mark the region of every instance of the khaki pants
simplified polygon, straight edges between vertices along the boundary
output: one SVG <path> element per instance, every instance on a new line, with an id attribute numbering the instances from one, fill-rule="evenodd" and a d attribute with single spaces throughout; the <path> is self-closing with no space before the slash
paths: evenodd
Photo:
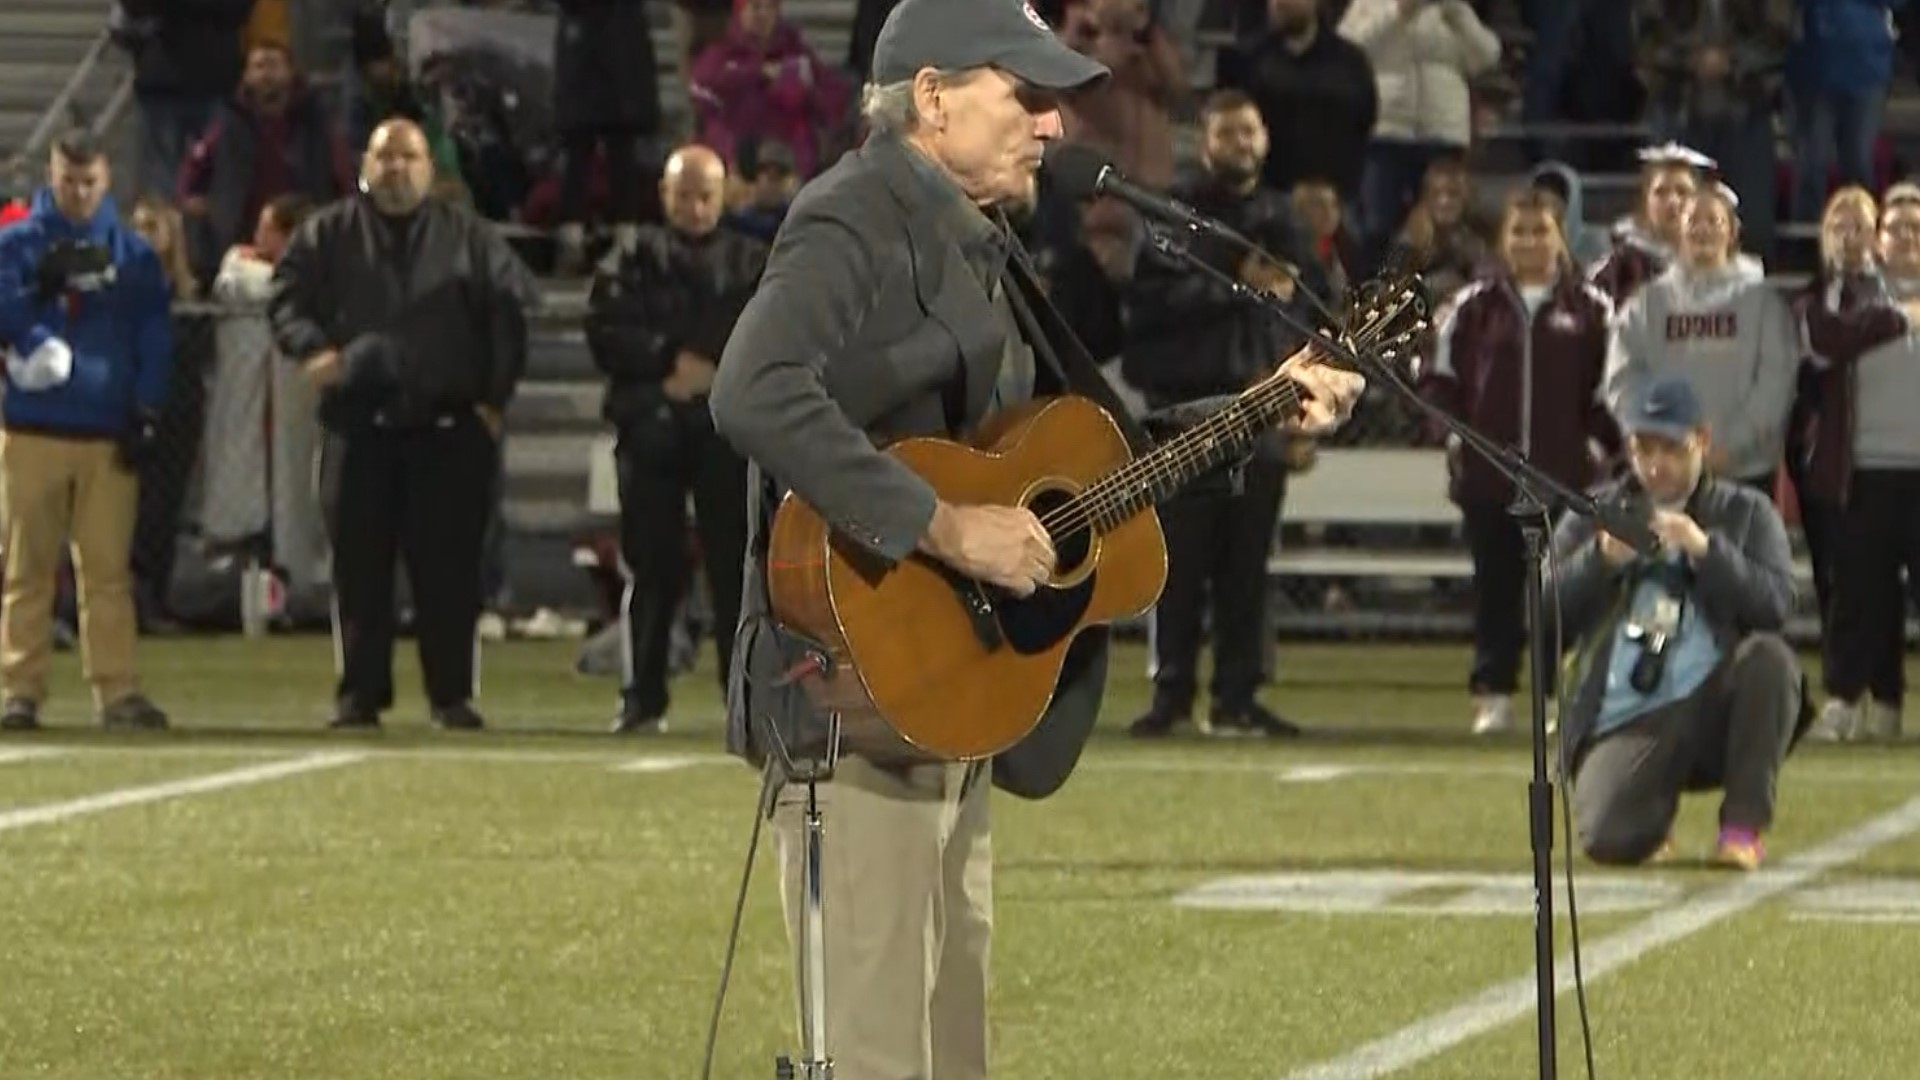
<path id="1" fill-rule="evenodd" d="M 132 593 L 130 553 L 137 512 L 137 476 L 119 463 L 115 444 L 111 440 L 66 438 L 14 431 L 0 435 L 0 471 L 4 476 L 6 534 L 4 608 L 0 613 L 0 678 L 6 696 L 40 702 L 46 698 L 53 609 L 63 549 L 70 541 L 76 578 L 84 670 L 93 687 L 96 705 L 103 707 L 135 692 L 134 656 L 137 628 Z"/>
<path id="2" fill-rule="evenodd" d="M 826 1046 L 838 1080 L 976 1080 L 987 1076 L 987 986 L 992 917 L 989 799 L 992 778 L 986 766 L 936 765 L 918 767 L 903 776 L 881 770 L 858 758 L 841 759 L 834 780 L 817 789 L 824 827 L 822 898 L 825 909 Z M 780 796 L 775 817 L 789 935 L 797 958 L 801 931 L 805 788 L 791 785 Z"/>

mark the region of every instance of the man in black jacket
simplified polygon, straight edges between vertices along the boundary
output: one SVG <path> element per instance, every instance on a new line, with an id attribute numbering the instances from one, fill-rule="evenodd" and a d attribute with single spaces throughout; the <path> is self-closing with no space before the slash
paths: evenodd
<path id="1" fill-rule="evenodd" d="M 473 707 L 482 552 L 503 417 L 525 367 L 532 282 L 524 267 L 488 224 L 456 206 L 427 198 L 434 175 L 424 136 L 412 121 L 391 120 L 374 130 L 363 166 L 360 193 L 327 206 L 302 225 L 277 266 L 270 315 L 278 347 L 321 391 L 321 498 L 332 545 L 340 671 L 333 727 L 367 729 L 392 702 L 391 653 L 395 629 L 394 566 L 396 551 L 405 559 L 414 597 L 423 671 L 433 720 L 444 727 L 469 729 L 483 726 Z"/>
<path id="2" fill-rule="evenodd" d="M 615 733 L 664 731 L 670 631 L 689 579 L 684 506 L 691 490 L 713 608 L 713 630 L 723 688 L 729 671 L 745 559 L 747 469 L 743 459 L 715 435 L 707 397 L 723 347 L 766 262 L 766 245 L 721 224 L 727 179 L 725 164 L 711 148 L 686 146 L 669 158 L 660 189 L 667 225 L 647 225 L 603 260 L 594 277 L 585 332 L 596 364 L 609 379 L 603 414 L 619 432 L 616 452 L 621 506 L 621 551 L 628 581 L 622 605 L 627 663 Z"/>
<path id="3" fill-rule="evenodd" d="M 1262 637 L 1266 624 L 1266 566 L 1285 491 L 1289 440 L 1275 432 L 1263 438 L 1245 468 L 1240 492 L 1196 494 L 1174 500 L 1160 510 L 1168 551 L 1168 580 L 1152 619 L 1154 702 L 1130 729 L 1136 736 L 1161 736 L 1192 716 L 1203 618 L 1211 585 L 1214 667 L 1210 716 L 1196 718 L 1200 731 L 1292 735 L 1299 730 L 1254 699 L 1262 677 Z M 1236 300 L 1224 286 L 1201 271 L 1164 259 L 1143 260 L 1127 297 L 1123 374 L 1155 411 L 1245 390 L 1291 352 L 1300 337 L 1267 312 Z M 1315 320 L 1302 289 L 1323 295 L 1328 285 L 1317 261 L 1311 258 L 1284 197 L 1262 185 L 1259 172 L 1268 152 L 1268 134 L 1255 103 L 1238 91 L 1220 91 L 1203 109 L 1202 172 L 1176 186 L 1175 196 L 1234 230 L 1283 262 L 1259 258 L 1213 238 L 1195 241 L 1195 254 L 1217 269 L 1287 301 L 1308 322 Z"/>

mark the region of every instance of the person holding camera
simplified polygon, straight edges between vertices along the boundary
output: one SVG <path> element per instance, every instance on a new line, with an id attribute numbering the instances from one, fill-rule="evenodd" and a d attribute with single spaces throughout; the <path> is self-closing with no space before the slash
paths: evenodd
<path id="1" fill-rule="evenodd" d="M 107 157 L 87 132 L 59 138 L 51 151 L 49 187 L 36 194 L 26 219 L 0 232 L 0 340 L 8 347 L 0 456 L 6 518 L 4 614 L 0 616 L 0 730 L 37 729 L 40 704 L 46 698 L 54 600 L 64 547 L 72 546 L 83 654 L 100 721 L 109 728 L 166 728 L 167 716 L 139 692 L 135 674 L 136 620 L 132 584 L 131 551 L 138 504 L 137 470 L 153 449 L 173 361 L 170 292 L 159 258 L 148 243 L 122 222 L 110 196 L 111 177 Z"/>
<path id="2" fill-rule="evenodd" d="M 1619 412 L 1632 467 L 1630 476 L 1603 486 L 1596 496 L 1640 515 L 1659 544 L 1657 555 L 1643 555 L 1581 514 L 1564 517 L 1554 536 L 1559 614 L 1574 655 L 1568 704 L 1560 726 L 1572 772 L 1574 816 L 1583 850 L 1598 863 L 1639 864 L 1665 849 L 1683 790 L 1722 790 L 1716 863 L 1752 871 L 1764 860 L 1762 834 L 1774 820 L 1776 778 L 1788 751 L 1812 719 L 1798 658 L 1779 634 L 1794 602 L 1795 587 L 1785 523 L 1770 500 L 1746 485 L 1713 478 L 1705 469 L 1712 439 L 1700 398 L 1687 378 L 1670 375 L 1647 380 Z"/>

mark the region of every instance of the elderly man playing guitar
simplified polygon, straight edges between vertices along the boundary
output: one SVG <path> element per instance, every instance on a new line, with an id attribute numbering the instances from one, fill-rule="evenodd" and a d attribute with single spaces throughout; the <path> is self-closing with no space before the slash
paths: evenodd
<path id="1" fill-rule="evenodd" d="M 987 985 L 991 925 L 990 784 L 1033 799 L 1051 793 L 1073 767 L 1103 699 L 1108 621 L 1151 605 L 1165 576 L 1164 542 L 1151 504 L 1262 422 L 1321 433 L 1343 423 L 1365 382 L 1300 355 L 1184 441 L 1153 449 L 1043 295 L 1001 208 L 1033 200 L 1044 145 L 1061 136 L 1060 98 L 1107 77 L 1107 69 L 1064 46 L 1022 0 L 903 0 L 881 29 L 863 109 L 873 135 L 799 193 L 719 364 L 710 402 L 717 430 L 750 460 L 751 538 L 729 693 L 729 749 L 753 762 L 795 755 L 795 733 L 834 716 L 843 752 L 816 796 L 832 825 L 819 872 L 825 898 L 825 1032 L 837 1080 L 959 1080 L 987 1076 Z M 784 794 L 773 812 L 791 933 L 797 931 L 803 856 L 798 807 Z"/>

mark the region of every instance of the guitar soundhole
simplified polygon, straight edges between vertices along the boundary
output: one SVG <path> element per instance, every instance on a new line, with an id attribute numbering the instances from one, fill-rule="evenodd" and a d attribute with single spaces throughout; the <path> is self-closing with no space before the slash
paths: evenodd
<path id="1" fill-rule="evenodd" d="M 1055 546 L 1056 558 L 1056 577 L 1063 580 L 1071 578 L 1084 567 L 1092 551 L 1093 531 L 1086 523 L 1072 520 L 1048 520 L 1064 518 L 1059 509 L 1070 501 L 1073 493 L 1059 490 L 1043 490 L 1028 501 L 1028 507 L 1048 528 L 1048 532 Z"/>
<path id="2" fill-rule="evenodd" d="M 1056 511 L 1072 497 L 1071 491 L 1044 490 L 1027 500 L 1026 505 L 1046 524 L 1055 543 L 1057 560 L 1056 580 L 1069 583 L 1062 586 L 1042 587 L 1027 599 L 1000 592 L 995 598 L 995 607 L 1006 646 L 1021 654 L 1037 654 L 1051 649 L 1076 629 L 1090 602 L 1097 571 L 1085 572 L 1093 551 L 1093 533 L 1090 528 L 1065 528 L 1048 522 L 1050 511 Z"/>

